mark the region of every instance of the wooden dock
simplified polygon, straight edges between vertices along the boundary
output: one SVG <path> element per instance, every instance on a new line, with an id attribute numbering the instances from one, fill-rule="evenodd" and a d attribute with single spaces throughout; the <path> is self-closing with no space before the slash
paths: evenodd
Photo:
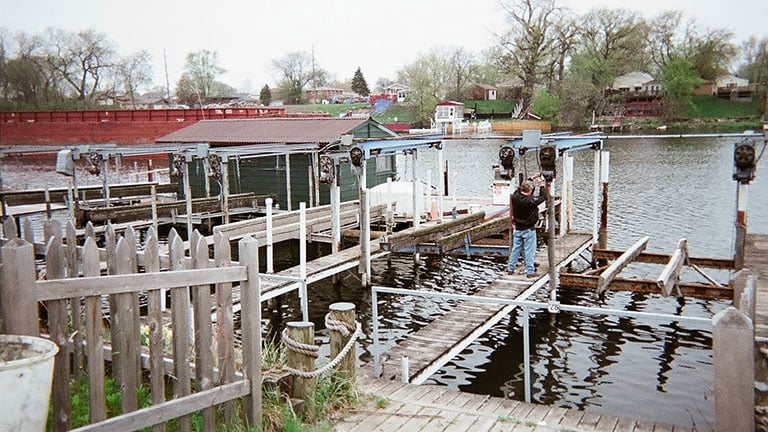
<path id="1" fill-rule="evenodd" d="M 580 431 L 639 432 L 663 431 L 674 432 L 693 431 L 688 427 L 659 424 L 647 420 L 623 418 L 547 405 L 532 404 L 509 399 L 459 392 L 444 386 L 406 384 L 396 381 L 380 380 L 363 380 L 362 389 L 373 396 L 366 405 L 333 425 L 333 430 L 339 432 L 388 432 L 399 431 L 442 432 L 501 432 L 534 431 L 538 432 L 559 431 Z"/>
<path id="2" fill-rule="evenodd" d="M 382 362 L 382 378 L 400 381 L 402 357 L 408 357 L 409 367 L 408 382 L 421 383 L 467 346 L 478 336 L 485 332 L 513 310 L 515 306 L 508 306 L 466 301 L 458 305 L 447 313 L 413 334 L 389 351 L 386 360 Z M 537 271 L 538 278 L 529 279 L 522 275 L 504 275 L 487 287 L 475 293 L 480 296 L 523 300 L 544 284 L 548 278 L 547 250 L 543 249 L 537 252 L 536 261 L 541 264 Z M 591 243 L 592 238 L 591 234 L 581 233 L 572 233 L 555 240 L 555 262 L 559 266 L 571 260 L 581 251 Z"/>
<path id="3" fill-rule="evenodd" d="M 755 317 L 754 322 L 756 339 L 768 339 L 768 235 L 764 234 L 748 234 L 746 237 L 744 267 L 750 270 L 751 273 L 757 276 L 756 288 Z"/>

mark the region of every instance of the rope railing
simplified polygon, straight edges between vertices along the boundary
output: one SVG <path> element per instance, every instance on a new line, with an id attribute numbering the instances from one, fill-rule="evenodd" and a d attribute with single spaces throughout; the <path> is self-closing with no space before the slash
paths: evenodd
<path id="1" fill-rule="evenodd" d="M 326 314 L 325 319 L 326 328 L 340 332 L 345 337 L 351 335 L 345 346 L 338 354 L 338 355 L 327 364 L 320 368 L 310 372 L 300 370 L 286 366 L 282 368 L 293 375 L 308 379 L 314 378 L 325 374 L 334 369 L 344 358 L 349 353 L 357 339 L 362 333 L 361 324 L 356 321 L 353 327 L 348 323 L 331 318 L 330 314 Z M 289 350 L 316 358 L 319 356 L 319 346 L 312 344 L 306 344 L 295 341 L 289 337 L 287 328 L 285 328 L 281 334 L 281 340 Z"/>

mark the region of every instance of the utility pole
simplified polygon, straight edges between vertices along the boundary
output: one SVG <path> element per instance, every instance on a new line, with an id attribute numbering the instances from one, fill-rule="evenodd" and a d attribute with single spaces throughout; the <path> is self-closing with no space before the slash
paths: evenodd
<path id="1" fill-rule="evenodd" d="M 317 94 L 316 75 L 315 62 L 314 45 L 312 45 L 312 69 L 313 95 L 313 101 L 315 101 L 316 103 Z"/>
<path id="2" fill-rule="evenodd" d="M 167 60 L 166 51 L 164 48 L 164 64 L 166 81 L 167 99 L 169 108 L 171 104 L 171 100 L 170 87 L 168 73 Z"/>

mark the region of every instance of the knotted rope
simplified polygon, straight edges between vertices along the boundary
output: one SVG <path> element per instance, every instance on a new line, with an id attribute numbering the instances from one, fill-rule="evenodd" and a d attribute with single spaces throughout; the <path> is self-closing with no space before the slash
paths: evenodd
<path id="1" fill-rule="evenodd" d="M 301 371 L 287 366 L 283 368 L 293 375 L 308 379 L 314 378 L 324 374 L 334 369 L 349 352 L 357 339 L 362 333 L 361 325 L 358 321 L 354 323 L 354 327 L 342 321 L 330 318 L 330 314 L 326 314 L 325 319 L 326 328 L 338 331 L 345 337 L 350 335 L 350 330 L 354 331 L 344 347 L 334 359 L 324 366 L 314 371 L 310 372 Z M 290 338 L 286 327 L 281 334 L 281 339 L 288 349 L 293 351 L 317 358 L 318 356 L 319 346 L 300 343 Z"/>

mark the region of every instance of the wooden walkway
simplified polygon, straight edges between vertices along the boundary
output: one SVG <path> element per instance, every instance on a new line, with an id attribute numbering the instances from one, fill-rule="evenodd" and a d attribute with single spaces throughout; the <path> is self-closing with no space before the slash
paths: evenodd
<path id="1" fill-rule="evenodd" d="M 748 234 L 746 237 L 744 267 L 757 276 L 756 286 L 755 329 L 755 338 L 768 338 L 768 235 L 764 234 Z"/>
<path id="2" fill-rule="evenodd" d="M 475 339 L 510 313 L 515 306 L 465 301 L 420 330 L 410 335 L 387 353 L 387 359 L 382 362 L 382 378 L 400 381 L 402 358 L 409 357 L 409 382 L 419 383 L 425 380 L 467 346 Z M 537 270 L 538 279 L 529 279 L 522 275 L 504 275 L 487 287 L 475 293 L 480 296 L 510 299 L 516 298 L 525 299 L 548 280 L 549 270 L 546 247 L 537 252 L 536 262 L 542 263 Z M 575 254 L 591 243 L 591 234 L 581 233 L 572 233 L 555 240 L 555 262 L 561 265 L 573 259 Z"/>
<path id="3" fill-rule="evenodd" d="M 501 432 L 534 431 L 538 432 L 557 431 L 650 432 L 663 431 L 672 432 L 693 431 L 687 427 L 659 424 L 646 420 L 621 418 L 559 407 L 528 403 L 507 399 L 459 392 L 444 386 L 404 384 L 397 381 L 383 380 L 365 380 L 362 385 L 364 391 L 372 396 L 364 407 L 334 424 L 333 430 L 340 432 L 383 432 L 406 431 L 435 432 Z"/>
<path id="4" fill-rule="evenodd" d="M 306 270 L 307 284 L 313 283 L 358 266 L 361 258 L 361 249 L 359 245 L 355 245 L 337 253 L 321 257 L 307 262 Z M 262 273 L 261 289 L 262 297 L 262 302 L 297 288 L 299 282 L 286 282 L 270 281 L 268 274 Z M 370 241 L 371 255 L 372 260 L 386 256 L 390 252 L 379 250 L 379 240 Z M 300 278 L 300 266 L 295 266 L 274 274 L 277 276 L 296 278 Z"/>

